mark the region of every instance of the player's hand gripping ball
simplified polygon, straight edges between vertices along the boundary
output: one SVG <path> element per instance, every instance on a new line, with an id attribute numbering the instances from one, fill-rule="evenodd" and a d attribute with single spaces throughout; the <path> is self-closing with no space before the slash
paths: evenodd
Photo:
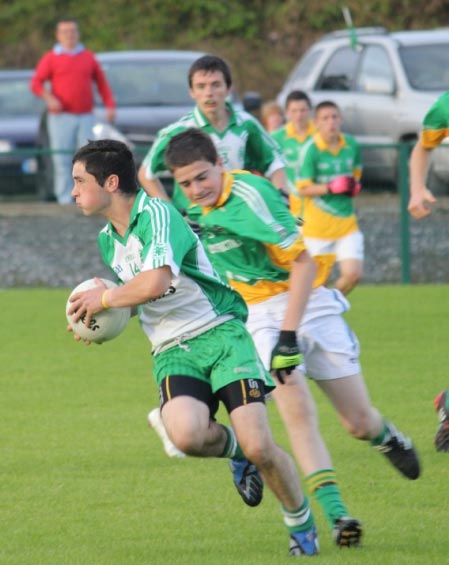
<path id="1" fill-rule="evenodd" d="M 68 312 L 71 305 L 70 298 L 73 294 L 96 287 L 95 279 L 91 278 L 81 283 L 73 289 L 67 301 L 66 308 L 66 315 L 68 322 L 74 333 L 83 339 L 99 344 L 117 337 L 125 328 L 131 316 L 131 307 L 117 308 L 111 308 L 104 310 L 92 315 L 89 327 L 86 326 L 84 322 L 85 316 L 82 316 L 76 323 L 73 319 L 73 313 L 71 316 Z M 117 286 L 115 282 L 105 279 L 101 279 L 108 288 L 112 288 Z"/>

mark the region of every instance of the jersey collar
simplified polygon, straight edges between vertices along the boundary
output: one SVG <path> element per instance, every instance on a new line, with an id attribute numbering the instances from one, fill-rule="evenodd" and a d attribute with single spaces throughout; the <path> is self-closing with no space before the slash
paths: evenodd
<path id="1" fill-rule="evenodd" d="M 222 192 L 219 198 L 214 206 L 208 207 L 203 207 L 203 213 L 207 214 L 213 210 L 222 206 L 226 203 L 230 196 L 232 191 L 232 187 L 234 179 L 232 173 L 224 172 L 222 180 Z"/>
<path id="2" fill-rule="evenodd" d="M 205 128 L 215 129 L 196 105 L 193 111 L 194 119 L 198 126 L 198 127 Z M 228 112 L 230 117 L 226 130 L 231 126 L 236 124 L 236 118 L 234 108 L 230 102 L 226 102 L 225 105 L 226 109 Z"/>
<path id="3" fill-rule="evenodd" d="M 333 154 L 337 154 L 341 149 L 347 145 L 346 141 L 343 135 L 340 132 L 339 137 L 338 146 L 334 149 L 333 147 L 332 150 L 324 139 L 318 131 L 314 136 L 314 141 L 320 151 L 324 151 L 326 150 Z"/>
<path id="4" fill-rule="evenodd" d="M 296 130 L 291 122 L 288 122 L 285 127 L 286 137 L 293 138 L 302 143 L 310 136 L 315 134 L 316 132 L 315 126 L 314 126 L 312 121 L 309 121 L 307 127 L 305 134 L 301 136 L 297 134 Z"/>

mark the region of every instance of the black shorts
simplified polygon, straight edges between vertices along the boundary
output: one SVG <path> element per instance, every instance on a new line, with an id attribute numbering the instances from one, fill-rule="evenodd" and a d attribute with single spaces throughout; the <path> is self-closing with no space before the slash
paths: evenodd
<path id="1" fill-rule="evenodd" d="M 264 384 L 262 380 L 254 379 L 243 379 L 231 383 L 213 393 L 209 385 L 205 382 L 192 377 L 181 375 L 172 375 L 163 379 L 159 387 L 160 404 L 161 408 L 170 400 L 177 396 L 189 396 L 205 403 L 209 408 L 212 419 L 218 410 L 220 401 L 222 401 L 226 408 L 229 414 L 236 408 L 248 404 L 256 402 L 265 403 L 265 395 Z"/>

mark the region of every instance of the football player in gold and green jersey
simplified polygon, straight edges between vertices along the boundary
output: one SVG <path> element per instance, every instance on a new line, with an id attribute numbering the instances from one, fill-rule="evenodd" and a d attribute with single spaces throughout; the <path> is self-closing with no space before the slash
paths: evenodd
<path id="1" fill-rule="evenodd" d="M 295 184 L 299 176 L 300 157 L 301 151 L 307 141 L 316 133 L 316 129 L 311 119 L 312 106 L 309 97 L 302 91 L 296 90 L 289 93 L 286 99 L 285 110 L 286 117 L 288 121 L 285 125 L 272 133 L 272 136 L 281 148 L 284 159 L 286 163 L 286 171 L 288 182 L 288 191 L 290 195 L 290 209 L 294 215 L 302 217 L 302 200 L 295 189 Z"/>
<path id="2" fill-rule="evenodd" d="M 188 77 L 190 93 L 196 104 L 194 110 L 174 123 L 161 130 L 140 167 L 138 177 L 142 187 L 152 196 L 168 197 L 157 175 L 167 172 L 164 154 L 168 143 L 173 136 L 190 127 L 201 128 L 211 136 L 227 170 L 236 168 L 254 170 L 269 178 L 277 189 L 285 189 L 287 181 L 285 175 L 284 162 L 278 147 L 261 125 L 251 114 L 234 106 L 229 100 L 232 90 L 232 76 L 227 63 L 218 56 L 206 55 L 194 62 L 189 71 Z M 175 184 L 172 200 L 179 210 L 184 210 L 189 205 L 183 194 Z"/>
<path id="3" fill-rule="evenodd" d="M 300 170 L 296 185 L 300 195 L 304 197 L 303 219 L 304 223 L 303 233 L 307 247 L 313 256 L 330 253 L 335 253 L 340 273 L 334 286 L 345 294 L 351 291 L 362 276 L 364 252 L 363 235 L 359 229 L 354 208 L 353 198 L 360 192 L 361 186 L 360 182 L 362 169 L 360 149 L 354 137 L 341 134 L 342 117 L 337 105 L 329 101 L 323 101 L 315 107 L 315 124 L 318 131 L 305 145 L 301 154 Z"/>
<path id="4" fill-rule="evenodd" d="M 440 96 L 428 111 L 424 118 L 420 137 L 412 151 L 410 159 L 410 192 L 411 194 L 408 209 L 411 215 L 416 219 L 420 219 L 430 214 L 432 207 L 436 202 L 436 199 L 430 190 L 426 187 L 426 177 L 429 165 L 429 161 L 432 150 L 441 144 L 445 138 L 449 137 L 449 91 Z"/>
<path id="5" fill-rule="evenodd" d="M 332 265 L 332 256 L 316 257 L 317 269 L 313 268 L 294 217 L 286 208 L 267 180 L 243 171 L 225 172 L 210 138 L 199 130 L 191 129 L 172 138 L 167 150 L 166 159 L 176 179 L 192 204 L 188 211 L 200 225 L 202 240 L 213 265 L 246 300 L 249 313 L 247 325 L 266 368 L 270 369 L 279 383 L 272 394 L 286 427 L 294 454 L 306 478 L 307 485 L 324 510 L 338 545 L 358 545 L 361 534 L 361 524 L 349 515 L 340 495 L 330 456 L 319 431 L 314 403 L 303 374 L 314 379 L 334 405 L 346 430 L 357 438 L 365 440 L 385 454 L 391 463 L 407 478 L 416 479 L 420 473 L 419 462 L 411 441 L 383 418 L 370 401 L 360 368 L 358 341 L 341 316 L 349 309 L 349 303 L 339 291 L 323 286 Z"/>
<path id="6" fill-rule="evenodd" d="M 73 157 L 73 198 L 86 216 L 102 215 L 108 222 L 99 235 L 99 246 L 103 260 L 113 271 L 121 284 L 110 290 L 99 279 L 97 288 L 72 296 L 72 312 L 77 320 L 84 315 L 87 326 L 93 314 L 110 307 L 137 306 L 140 323 L 153 348 L 153 368 L 159 389 L 162 419 L 169 436 L 178 449 L 194 457 L 229 457 L 235 483 L 241 496 L 249 506 L 261 503 L 263 479 L 277 497 L 289 535 L 291 555 L 313 555 L 318 553 L 317 536 L 307 497 L 303 495 L 298 475 L 291 457 L 274 442 L 270 428 L 264 398 L 264 390 L 273 388 L 273 380 L 264 368 L 244 323 L 248 311 L 242 297 L 218 276 L 206 255 L 202 244 L 173 205 L 158 198 L 151 198 L 142 190 L 138 190 L 133 155 L 124 143 L 111 140 L 91 141 Z M 229 414 L 232 428 L 220 424 L 213 419 L 221 401 Z"/>
<path id="7" fill-rule="evenodd" d="M 438 201 L 426 185 L 426 178 L 429 165 L 429 161 L 432 150 L 441 144 L 449 135 L 449 92 L 446 92 L 435 101 L 426 114 L 423 121 L 421 134 L 411 153 L 410 162 L 410 197 L 408 208 L 411 215 L 416 219 L 420 219 L 430 214 L 433 206 Z M 435 398 L 434 402 L 439 418 L 439 423 L 434 443 L 438 451 L 449 452 L 449 390 L 444 390 Z"/>

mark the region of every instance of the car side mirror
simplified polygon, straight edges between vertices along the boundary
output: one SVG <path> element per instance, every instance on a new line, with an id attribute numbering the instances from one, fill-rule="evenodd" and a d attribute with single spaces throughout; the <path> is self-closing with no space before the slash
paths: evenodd
<path id="1" fill-rule="evenodd" d="M 262 98 L 259 92 L 252 91 L 248 91 L 244 93 L 242 100 L 243 108 L 248 112 L 253 112 L 259 110 L 262 104 Z"/>

